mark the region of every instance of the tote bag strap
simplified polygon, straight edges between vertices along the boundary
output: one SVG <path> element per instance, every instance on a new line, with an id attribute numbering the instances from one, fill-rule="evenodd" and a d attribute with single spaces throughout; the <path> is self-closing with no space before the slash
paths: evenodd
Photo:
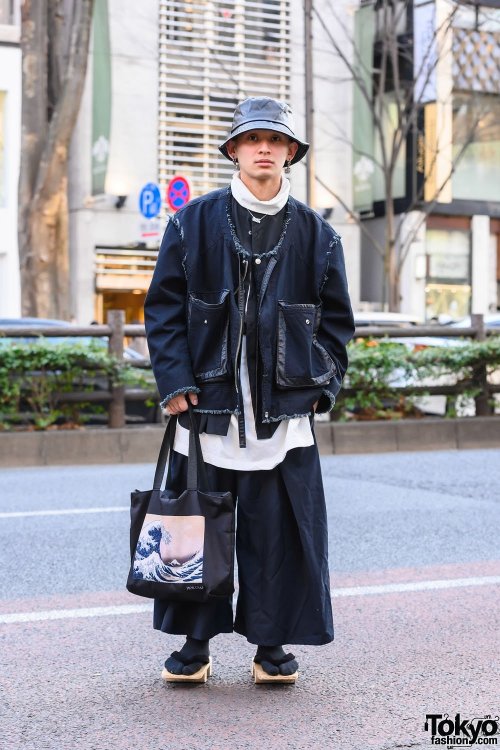
<path id="1" fill-rule="evenodd" d="M 203 458 L 198 429 L 195 418 L 193 408 L 188 400 L 188 409 L 190 421 L 187 489 L 198 489 L 200 484 L 201 488 L 207 491 L 209 489 L 206 468 Z M 173 449 L 177 420 L 177 416 L 170 416 L 163 438 L 154 475 L 153 489 L 158 491 L 161 487 L 169 455 Z"/>
<path id="2" fill-rule="evenodd" d="M 203 457 L 198 428 L 195 417 L 193 407 L 188 399 L 188 410 L 190 423 L 188 466 L 187 489 L 194 490 L 201 488 L 208 492 L 208 480 L 205 463 Z"/>
<path id="3" fill-rule="evenodd" d="M 169 454 L 173 448 L 177 420 L 177 416 L 171 416 L 168 421 L 163 438 L 156 466 L 153 485 L 153 490 L 160 490 Z"/>

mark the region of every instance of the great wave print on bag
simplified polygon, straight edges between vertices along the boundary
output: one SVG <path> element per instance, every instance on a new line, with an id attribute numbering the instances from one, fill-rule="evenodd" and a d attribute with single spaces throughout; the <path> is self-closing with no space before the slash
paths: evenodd
<path id="1" fill-rule="evenodd" d="M 163 516 L 147 513 L 142 527 L 134 557 L 133 578 L 170 583 L 202 583 L 203 569 L 203 550 L 205 527 L 205 520 L 203 516 L 196 515 L 188 516 Z"/>

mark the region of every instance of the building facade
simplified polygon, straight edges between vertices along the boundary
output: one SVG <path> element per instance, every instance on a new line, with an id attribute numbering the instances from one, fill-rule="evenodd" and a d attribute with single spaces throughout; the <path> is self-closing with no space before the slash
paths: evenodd
<path id="1" fill-rule="evenodd" d="M 20 284 L 17 231 L 17 196 L 20 156 L 21 128 L 21 63 L 20 40 L 20 4 L 11 0 L 0 0 L 0 317 L 17 317 L 20 313 Z"/>
<path id="2" fill-rule="evenodd" d="M 446 0 L 394 2 L 395 14 L 401 8 L 398 40 L 412 58 L 399 60 L 400 92 L 407 75 L 407 85 L 413 86 L 415 125 L 409 131 L 402 148 L 394 179 L 396 224 L 399 228 L 398 253 L 406 256 L 401 275 L 401 309 L 422 319 L 449 317 L 457 319 L 471 313 L 488 313 L 500 307 L 500 2 L 473 2 L 453 3 Z M 387 215 L 382 172 L 375 163 L 380 154 L 365 131 L 366 150 L 373 148 L 373 162 L 359 151 L 353 156 L 355 179 L 354 204 L 365 218 L 362 252 L 361 300 L 376 309 L 384 304 L 382 259 L 374 250 L 374 239 L 384 246 Z M 364 31 L 371 26 L 373 38 L 367 63 L 376 69 L 383 31 L 377 24 L 382 2 L 364 2 L 359 12 Z M 390 117 L 396 110 L 397 89 L 390 75 L 386 85 L 387 138 L 392 137 Z"/>
<path id="3" fill-rule="evenodd" d="M 295 113 L 297 133 L 305 134 L 304 87 L 304 33 L 303 10 L 300 0 L 157 0 L 138 5 L 130 0 L 96 0 L 96 18 L 84 96 L 71 148 L 70 177 L 70 207 L 73 318 L 82 323 L 104 320 L 109 308 L 125 309 L 128 322 L 142 320 L 142 306 L 154 265 L 158 243 L 170 212 L 165 196 L 171 179 L 179 175 L 188 179 L 192 198 L 228 184 L 234 167 L 218 153 L 218 147 L 229 128 L 236 103 L 249 96 L 266 95 L 289 101 Z M 359 242 L 357 229 L 330 190 L 346 199 L 351 190 L 350 156 L 344 144 L 332 138 L 332 120 L 340 131 L 349 123 L 351 87 L 341 80 L 340 69 L 320 28 L 315 46 L 316 91 L 315 95 L 318 191 L 316 208 L 327 215 L 343 237 L 352 292 L 357 299 Z M 147 223 L 138 211 L 141 189 L 148 183 L 158 184 L 163 204 L 158 221 Z M 305 200 L 305 163 L 292 167 L 292 191 L 299 199 Z M 110 110 L 102 113 L 102 88 L 110 87 L 104 98 Z M 107 17 L 108 44 L 101 29 Z"/>
<path id="4" fill-rule="evenodd" d="M 297 134 L 306 135 L 304 9 L 301 0 L 155 0 L 139 4 L 130 0 L 95 0 L 95 16 L 85 90 L 71 146 L 69 176 L 71 292 L 73 318 L 80 323 L 105 320 L 107 309 L 125 309 L 128 322 L 142 320 L 142 308 L 169 208 L 166 200 L 167 186 L 176 175 L 187 179 L 193 197 L 229 183 L 233 167 L 216 149 L 229 127 L 235 104 L 246 96 L 269 95 L 289 101 L 295 113 Z M 455 9 L 453 25 L 441 47 L 435 82 L 426 89 L 417 126 L 408 136 L 394 183 L 399 234 L 408 251 L 401 278 L 401 310 L 425 319 L 444 313 L 456 318 L 470 311 L 485 312 L 498 307 L 500 212 L 500 118 L 499 3 L 453 3 L 448 0 L 404 1 L 407 11 L 399 31 L 402 45 L 415 54 L 450 7 Z M 370 152 L 368 118 L 359 115 L 357 93 L 347 64 L 355 62 L 358 10 L 377 12 L 382 0 L 316 0 L 312 18 L 315 208 L 329 220 L 342 237 L 353 307 L 378 310 L 384 306 L 383 267 L 372 240 L 384 243 L 385 212 L 383 182 L 363 152 Z M 19 161 L 21 95 L 21 58 L 19 46 L 19 2 L 0 0 L 0 310 L 12 317 L 20 313 L 16 204 Z M 138 208 L 145 186 L 158 185 L 162 208 L 157 219 L 146 220 Z M 292 192 L 301 200 L 306 200 L 306 161 L 292 167 Z M 437 196 L 424 195 L 426 208 L 413 199 L 424 183 L 438 185 L 451 164 L 453 173 Z M 376 62 L 376 37 L 364 49 L 367 69 Z M 363 232 L 353 215 L 362 215 Z M 335 49 L 334 38 L 340 41 L 342 55 Z"/>
<path id="5" fill-rule="evenodd" d="M 95 13 L 85 88 L 70 150 L 69 177 L 71 291 L 73 319 L 82 324 L 105 320 L 107 309 L 125 309 L 128 322 L 142 320 L 142 304 L 156 256 L 157 236 L 147 236 L 138 206 L 142 186 L 157 181 L 158 165 L 157 133 L 158 109 L 158 1 L 154 0 L 139 4 L 130 0 L 95 0 Z"/>
<path id="6" fill-rule="evenodd" d="M 174 174 L 181 174 L 188 178 L 194 195 L 199 195 L 227 184 L 232 172 L 231 164 L 220 158 L 218 147 L 230 127 L 233 112 L 238 102 L 249 96 L 267 95 L 288 101 L 290 97 L 290 0 L 238 0 L 231 2 L 202 2 L 191 0 L 160 0 L 159 73 L 159 180 L 163 191 Z"/>

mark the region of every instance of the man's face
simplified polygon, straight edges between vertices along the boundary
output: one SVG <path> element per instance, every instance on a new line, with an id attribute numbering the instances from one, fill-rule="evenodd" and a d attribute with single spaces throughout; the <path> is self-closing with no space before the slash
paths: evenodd
<path id="1" fill-rule="evenodd" d="M 228 152 L 232 159 L 237 158 L 242 176 L 246 176 L 252 179 L 266 181 L 280 178 L 285 161 L 293 159 L 299 146 L 287 136 L 276 131 L 259 129 L 248 131 L 238 136 L 228 144 Z"/>

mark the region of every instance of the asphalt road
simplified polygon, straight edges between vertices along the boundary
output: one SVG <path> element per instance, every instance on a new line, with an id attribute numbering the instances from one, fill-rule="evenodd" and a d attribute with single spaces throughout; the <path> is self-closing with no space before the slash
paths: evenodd
<path id="1" fill-rule="evenodd" d="M 40 468 L 0 471 L 0 748 L 8 750 L 113 750 L 139 748 L 162 750 L 330 749 L 349 750 L 433 747 L 429 731 L 423 729 L 427 713 L 472 720 L 500 714 L 500 542 L 500 451 L 466 451 L 329 457 L 322 459 L 330 525 L 330 559 L 336 641 L 325 647 L 292 647 L 300 662 L 300 679 L 294 687 L 255 687 L 249 674 L 253 648 L 239 635 L 222 635 L 213 640 L 214 675 L 206 686 L 189 687 L 164 685 L 159 677 L 163 660 L 183 639 L 152 631 L 149 603 L 124 591 L 128 562 L 128 499 L 131 488 L 148 489 L 154 468 L 150 465 Z"/>

